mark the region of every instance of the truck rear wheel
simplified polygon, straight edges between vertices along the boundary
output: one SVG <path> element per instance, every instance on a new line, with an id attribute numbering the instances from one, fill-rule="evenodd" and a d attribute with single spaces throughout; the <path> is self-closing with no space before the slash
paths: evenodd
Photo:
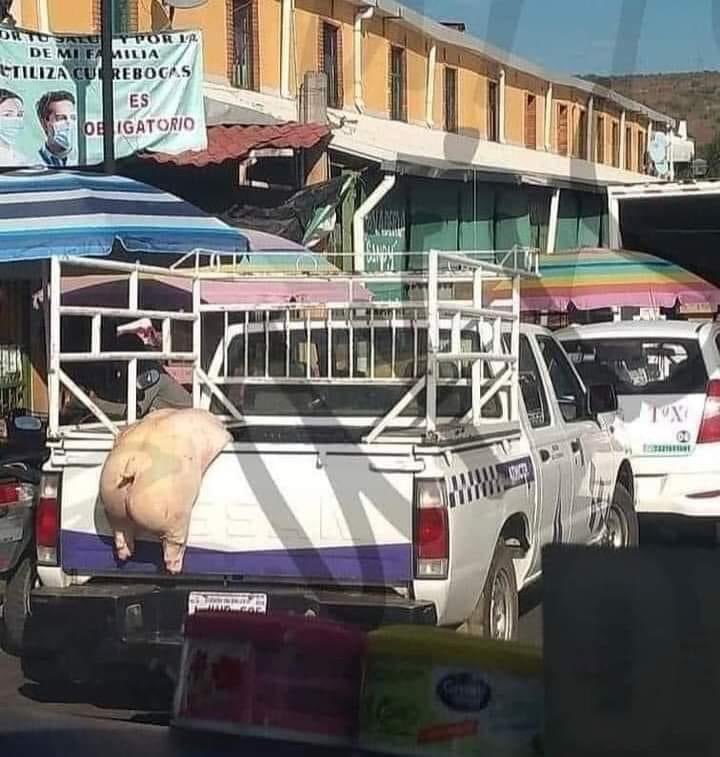
<path id="1" fill-rule="evenodd" d="M 475 636 L 507 641 L 515 639 L 517 635 L 519 614 L 519 601 L 515 569 L 510 551 L 501 538 L 497 544 L 482 593 L 472 614 L 459 628 L 460 632 Z"/>
<path id="2" fill-rule="evenodd" d="M 632 497 L 623 484 L 617 483 L 606 519 L 606 525 L 605 546 L 615 549 L 619 549 L 638 546 L 639 540 L 639 529 L 638 520 Z"/>
<path id="3" fill-rule="evenodd" d="M 3 615 L 2 646 L 5 651 L 14 655 L 18 655 L 22 652 L 25 628 L 29 614 L 29 598 L 36 579 L 36 575 L 34 561 L 27 555 L 21 561 L 15 571 L 7 582 L 3 607 Z"/>

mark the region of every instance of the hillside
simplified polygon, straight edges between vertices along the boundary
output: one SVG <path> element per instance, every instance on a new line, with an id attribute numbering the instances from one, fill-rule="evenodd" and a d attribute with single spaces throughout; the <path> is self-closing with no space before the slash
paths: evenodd
<path id="1" fill-rule="evenodd" d="M 687 119 L 690 136 L 694 137 L 700 150 L 712 141 L 714 135 L 720 131 L 720 71 L 701 71 L 684 73 L 619 76 L 615 77 L 593 76 L 583 77 L 611 88 L 631 98 L 678 119 Z"/>

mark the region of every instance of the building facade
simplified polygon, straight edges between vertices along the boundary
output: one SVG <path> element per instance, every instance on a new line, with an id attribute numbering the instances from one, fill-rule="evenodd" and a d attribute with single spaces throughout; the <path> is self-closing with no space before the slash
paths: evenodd
<path id="1" fill-rule="evenodd" d="M 327 116 L 334 133 L 330 144 L 334 171 L 363 168 L 363 187 L 345 221 L 338 238 L 354 240 L 355 266 L 368 264 L 366 253 L 381 253 L 371 264 L 396 267 L 387 254 L 438 246 L 463 249 L 494 248 L 525 244 L 548 251 L 606 244 L 607 203 L 603 201 L 605 186 L 649 181 L 647 151 L 654 132 L 675 130 L 675 120 L 598 85 L 573 77 L 553 74 L 520 57 L 495 48 L 467 34 L 461 24 L 441 24 L 391 0 L 209 0 L 198 9 L 172 11 L 160 0 L 114 0 L 115 32 L 160 32 L 167 27 L 203 31 L 206 96 L 290 122 L 301 118 L 301 93 L 310 86 L 306 73 L 325 73 Z M 15 0 L 12 10 L 20 27 L 55 33 L 98 31 L 101 0 Z"/>

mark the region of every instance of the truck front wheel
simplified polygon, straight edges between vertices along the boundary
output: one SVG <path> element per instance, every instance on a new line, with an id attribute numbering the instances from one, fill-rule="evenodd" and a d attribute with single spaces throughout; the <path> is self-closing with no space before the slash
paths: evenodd
<path id="1" fill-rule="evenodd" d="M 492 639 L 508 641 L 515 639 L 518 632 L 519 602 L 516 575 L 511 554 L 502 538 L 496 546 L 483 590 L 478 602 L 470 617 L 458 628 L 460 632 Z"/>

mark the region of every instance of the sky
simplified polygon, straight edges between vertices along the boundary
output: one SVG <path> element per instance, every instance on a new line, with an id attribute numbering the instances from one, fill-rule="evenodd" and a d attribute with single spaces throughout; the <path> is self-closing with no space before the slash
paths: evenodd
<path id="1" fill-rule="evenodd" d="M 702 70 L 720 70 L 720 0 L 399 0 L 440 21 L 464 21 L 469 32 L 552 70 L 575 74 L 597 73 L 609 74 L 671 72 Z"/>

